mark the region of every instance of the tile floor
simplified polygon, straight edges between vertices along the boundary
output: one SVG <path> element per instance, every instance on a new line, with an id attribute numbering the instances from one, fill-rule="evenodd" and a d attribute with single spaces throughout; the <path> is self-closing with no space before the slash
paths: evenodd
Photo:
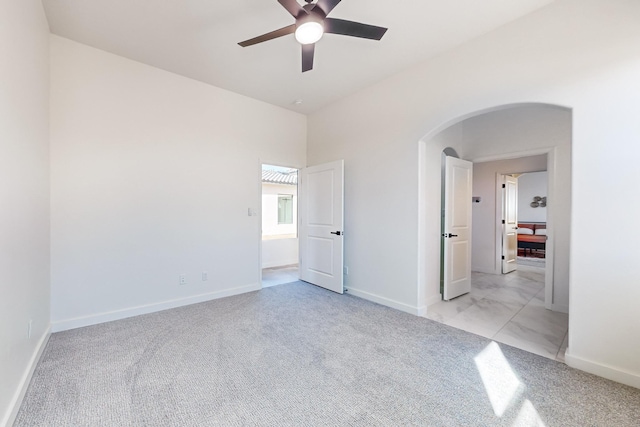
<path id="1" fill-rule="evenodd" d="M 427 318 L 461 329 L 549 358 L 564 362 L 564 355 L 567 346 L 568 326 L 568 315 L 548 310 L 544 308 L 544 269 L 532 266 L 519 265 L 518 270 L 506 275 L 495 275 L 472 272 L 472 289 L 470 293 L 447 302 L 442 301 L 429 307 L 427 311 Z"/>
<path id="2" fill-rule="evenodd" d="M 264 288 L 277 285 L 293 282 L 299 280 L 298 265 L 292 265 L 284 266 L 280 267 L 268 268 L 262 270 L 262 287 Z"/>

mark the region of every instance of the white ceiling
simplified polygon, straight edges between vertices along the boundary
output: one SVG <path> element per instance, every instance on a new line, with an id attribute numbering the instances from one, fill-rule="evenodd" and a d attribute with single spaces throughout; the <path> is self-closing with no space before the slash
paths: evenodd
<path id="1" fill-rule="evenodd" d="M 128 58 L 295 111 L 308 114 L 397 72 L 485 33 L 552 2 L 546 0 L 343 0 L 329 16 L 390 28 L 380 42 L 329 34 L 317 43 L 313 70 L 302 74 L 300 47 L 291 35 L 246 48 L 241 47 L 236 43 L 294 23 L 292 16 L 275 0 L 42 0 L 52 33 Z M 293 103 L 298 99 L 304 101 L 299 106 Z"/>

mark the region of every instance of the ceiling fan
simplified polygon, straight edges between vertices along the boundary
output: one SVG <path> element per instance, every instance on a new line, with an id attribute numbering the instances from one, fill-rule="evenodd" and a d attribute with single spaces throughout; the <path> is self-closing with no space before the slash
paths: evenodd
<path id="1" fill-rule="evenodd" d="M 342 0 L 319 0 L 315 3 L 311 0 L 305 0 L 307 4 L 302 6 L 295 0 L 277 0 L 297 21 L 293 24 L 245 41 L 238 43 L 242 48 L 294 33 L 296 40 L 302 45 L 302 73 L 311 70 L 313 66 L 315 43 L 326 33 L 343 35 L 375 40 L 380 40 L 388 29 L 386 28 L 350 21 L 326 17 Z"/>

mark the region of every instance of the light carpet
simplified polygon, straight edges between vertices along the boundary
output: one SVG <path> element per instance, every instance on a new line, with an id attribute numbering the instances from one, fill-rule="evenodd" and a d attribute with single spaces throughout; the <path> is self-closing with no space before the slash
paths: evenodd
<path id="1" fill-rule="evenodd" d="M 296 282 L 232 297 L 60 333 L 53 334 L 38 365 L 14 426 L 412 426 L 637 426 L 640 419 L 640 391 L 572 369 L 567 366 L 424 318 L 416 317 L 348 295 L 343 296 L 300 282 Z"/>

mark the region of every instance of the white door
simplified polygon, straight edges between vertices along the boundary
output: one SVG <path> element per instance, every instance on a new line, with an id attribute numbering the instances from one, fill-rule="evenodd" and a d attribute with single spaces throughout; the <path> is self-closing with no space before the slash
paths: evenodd
<path id="1" fill-rule="evenodd" d="M 505 274 L 517 270 L 517 233 L 518 225 L 517 216 L 518 202 L 517 198 L 518 194 L 518 180 L 515 176 L 503 175 L 502 194 L 502 258 L 502 273 Z"/>
<path id="2" fill-rule="evenodd" d="M 344 162 L 341 160 L 334 162 L 302 169 L 299 175 L 299 219 L 300 279 L 341 294 L 343 293 L 343 222 Z"/>
<path id="3" fill-rule="evenodd" d="M 448 300 L 469 292 L 471 288 L 471 247 L 472 199 L 472 163 L 467 161 L 447 156 L 445 160 L 445 193 L 444 232 L 443 236 L 444 242 L 444 280 L 443 299 Z"/>

